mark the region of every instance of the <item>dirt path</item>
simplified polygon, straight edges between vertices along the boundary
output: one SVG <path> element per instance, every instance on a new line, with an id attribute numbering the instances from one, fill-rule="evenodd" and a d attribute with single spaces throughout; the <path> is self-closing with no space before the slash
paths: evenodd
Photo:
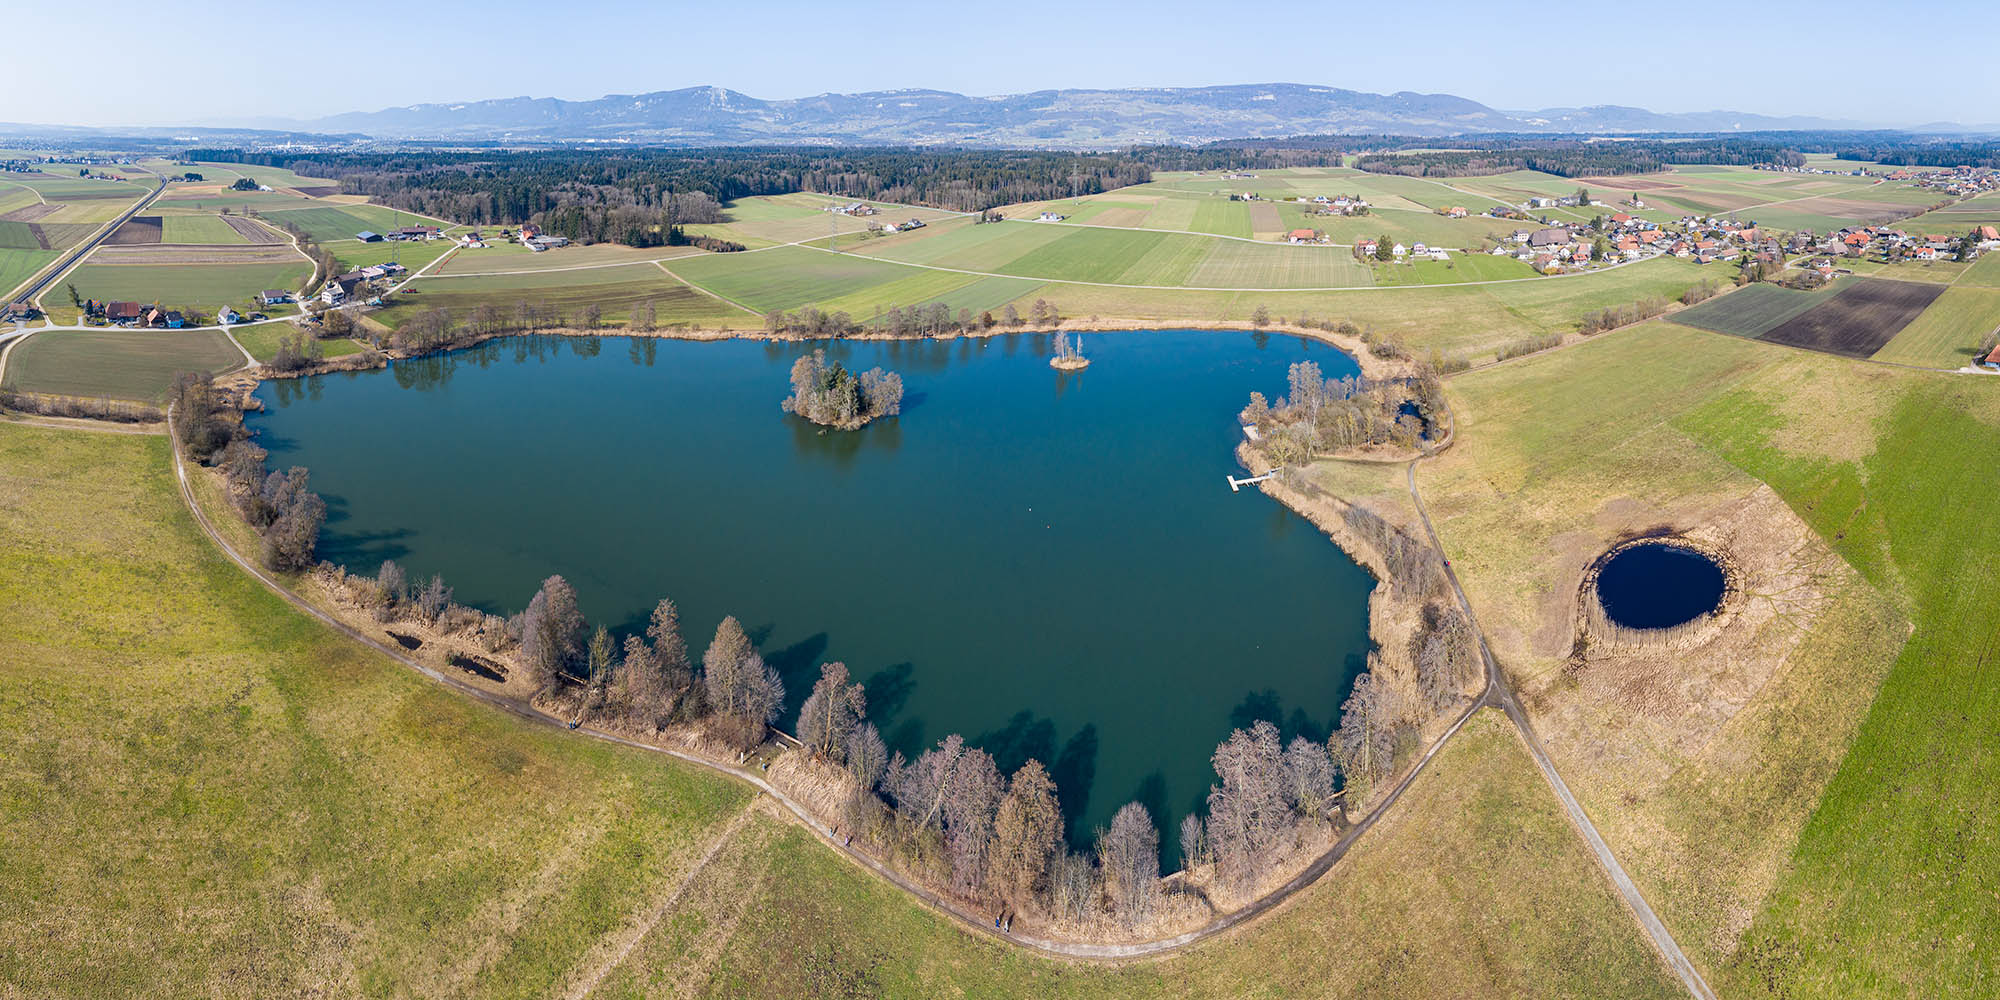
<path id="1" fill-rule="evenodd" d="M 591 994 L 606 975 L 623 963 L 634 949 L 682 899 L 696 879 L 749 820 L 753 809 L 747 806 L 735 815 L 670 893 L 639 913 L 634 921 L 600 942 L 602 954 L 587 958 L 585 968 L 564 992 L 565 1000 L 581 1000 Z"/>
<path id="2" fill-rule="evenodd" d="M 1547 756 L 1526 715 L 1496 662 L 1453 567 L 1446 561 L 1445 573 L 1462 611 L 1472 626 L 1487 673 L 1487 689 L 1479 704 L 1498 705 L 1512 721 L 1521 740 L 1570 819 L 1665 962 L 1697 1000 L 1715 1000 L 1715 996 L 1608 847 Z M 1440 554 L 1444 551 L 1416 485 L 1415 472 L 1419 459 L 1406 465 L 1407 487 L 1432 545 Z"/>

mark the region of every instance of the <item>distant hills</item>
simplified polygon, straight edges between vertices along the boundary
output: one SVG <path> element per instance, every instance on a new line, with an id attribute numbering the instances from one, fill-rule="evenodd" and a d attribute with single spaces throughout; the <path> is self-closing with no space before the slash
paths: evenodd
<path id="1" fill-rule="evenodd" d="M 259 121 L 255 125 L 332 134 L 358 133 L 385 139 L 463 141 L 597 141 L 676 145 L 751 144 L 946 144 L 1012 147 L 1107 147 L 1317 134 L 1390 134 L 1439 137 L 1469 133 L 1700 132 L 1867 128 L 1870 123 L 1721 111 L 1668 114 L 1617 105 L 1505 112 L 1459 96 L 1405 92 L 1386 95 L 1300 84 L 1258 84 L 1192 88 L 1068 89 L 979 98 L 936 90 L 906 90 L 766 100 L 719 87 L 700 87 L 580 101 L 528 97 L 412 106 L 342 114 L 310 121 Z"/>

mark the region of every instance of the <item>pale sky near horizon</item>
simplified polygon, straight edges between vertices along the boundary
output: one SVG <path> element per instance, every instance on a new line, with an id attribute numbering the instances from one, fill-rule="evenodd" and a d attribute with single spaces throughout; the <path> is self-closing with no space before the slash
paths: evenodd
<path id="1" fill-rule="evenodd" d="M 0 90 L 0 121 L 89 126 L 221 123 L 257 117 L 307 118 L 411 104 L 525 96 L 579 99 L 713 84 L 767 99 L 909 87 L 988 95 L 1067 87 L 1145 87 L 1287 82 L 1369 91 L 1453 94 L 1507 110 L 1617 103 L 1666 112 L 1720 110 L 1861 120 L 1888 125 L 2000 123 L 2000 82 L 1990 66 L 2000 48 L 2000 5 L 1987 0 L 1939 0 L 1912 14 L 1893 3 L 1742 4 L 1703 0 L 1538 8 L 1487 2 L 1269 2 L 1251 5 L 1165 0 L 1140 6 L 1018 0 L 1000 5 L 904 2 L 695 4 L 673 0 L 569 0 L 563 3 L 449 0 L 374 7 L 237 0 L 30 2 L 9 17 L 7 82 Z"/>

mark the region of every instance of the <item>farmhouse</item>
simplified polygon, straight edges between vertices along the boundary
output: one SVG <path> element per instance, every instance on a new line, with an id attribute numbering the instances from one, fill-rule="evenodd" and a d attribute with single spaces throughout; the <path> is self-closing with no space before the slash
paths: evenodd
<path id="1" fill-rule="evenodd" d="M 180 329 L 184 328 L 186 322 L 185 317 L 182 313 L 176 310 L 167 310 L 164 315 L 164 325 L 170 329 Z"/>
<path id="2" fill-rule="evenodd" d="M 1993 351 L 1989 352 L 1981 363 L 1983 367 L 1993 370 L 2000 371 L 2000 347 L 1996 347 Z"/>
<path id="3" fill-rule="evenodd" d="M 1572 240 L 1572 236 L 1567 230 L 1558 228 L 1546 228 L 1535 231 L 1531 234 L 1528 241 L 1531 246 L 1536 248 L 1569 244 Z"/>
<path id="4" fill-rule="evenodd" d="M 1062 221 L 1067 217 L 1052 211 L 1042 211 L 1037 218 L 1037 221 L 1044 222 L 1058 222 Z"/>
<path id="5" fill-rule="evenodd" d="M 38 310 L 30 303 L 26 301 L 18 301 L 7 304 L 0 312 L 1 319 L 19 322 L 35 319 L 39 314 Z"/>
<path id="6" fill-rule="evenodd" d="M 281 290 L 263 290 L 258 297 L 260 305 L 269 306 L 290 302 L 292 298 L 290 294 Z"/>
<path id="7" fill-rule="evenodd" d="M 125 301 L 112 301 L 105 306 L 105 317 L 113 323 L 124 325 L 138 322 L 142 314 L 142 307 L 140 303 Z"/>
<path id="8" fill-rule="evenodd" d="M 1467 209 L 1462 206 L 1452 206 L 1447 209 L 1445 214 L 1451 218 L 1463 218 L 1467 217 L 1468 213 Z"/>
<path id="9" fill-rule="evenodd" d="M 217 323 L 224 325 L 231 325 L 240 323 L 244 321 L 243 317 L 231 307 L 226 306 L 218 312 Z"/>
<path id="10" fill-rule="evenodd" d="M 429 240 L 435 238 L 441 230 L 434 226 L 409 226 L 400 228 L 389 234 L 389 238 L 393 240 Z"/>
<path id="11" fill-rule="evenodd" d="M 358 271 L 329 279 L 321 293 L 322 300 L 326 305 L 335 306 L 342 304 L 359 288 L 364 284 L 365 279 Z"/>
<path id="12" fill-rule="evenodd" d="M 1289 243 L 1297 244 L 1316 243 L 1320 238 L 1320 234 L 1316 229 L 1298 228 L 1287 233 L 1286 238 Z"/>

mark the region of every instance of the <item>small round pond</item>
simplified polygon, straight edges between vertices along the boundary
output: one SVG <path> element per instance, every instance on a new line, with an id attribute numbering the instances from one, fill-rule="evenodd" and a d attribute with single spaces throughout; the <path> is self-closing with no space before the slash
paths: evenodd
<path id="1" fill-rule="evenodd" d="M 1658 629 L 1681 625 L 1718 609 L 1726 590 L 1726 576 L 1721 565 L 1709 555 L 1694 548 L 1666 541 L 1645 541 L 1614 551 L 1601 567 L 1595 582 L 1597 595 L 1607 617 L 1616 625 L 1636 629 Z"/>
<path id="2" fill-rule="evenodd" d="M 320 554 L 355 572 L 373 574 L 384 558 L 398 559 L 417 580 L 440 572 L 464 602 L 501 614 L 520 610 L 543 577 L 561 572 L 576 586 L 585 614 L 623 634 L 640 630 L 660 596 L 678 600 L 687 640 L 699 656 L 724 614 L 737 615 L 786 683 L 788 725 L 825 660 L 842 660 L 866 684 L 869 713 L 893 748 L 911 755 L 955 731 L 1011 769 L 1030 756 L 1048 765 L 1079 843 L 1134 798 L 1154 812 L 1169 859 L 1180 816 L 1200 806 L 1213 779 L 1208 757 L 1231 728 L 1268 718 L 1285 734 L 1325 739 L 1366 656 L 1369 576 L 1309 523 L 1261 495 L 1229 491 L 1239 411 L 1252 390 L 1281 395 L 1291 363 L 1315 360 L 1329 379 L 1358 373 L 1353 359 L 1320 343 L 1261 333 L 1137 331 L 1085 336 L 1087 372 L 1052 371 L 1048 336 L 1020 335 L 942 342 L 724 342 L 518 337 L 379 370 L 262 384 L 263 411 L 248 417 L 275 468 L 302 464 L 330 506 Z M 879 365 L 904 376 L 903 414 L 852 432 L 829 432 L 780 411 L 792 360 L 818 346 L 856 371 Z"/>

